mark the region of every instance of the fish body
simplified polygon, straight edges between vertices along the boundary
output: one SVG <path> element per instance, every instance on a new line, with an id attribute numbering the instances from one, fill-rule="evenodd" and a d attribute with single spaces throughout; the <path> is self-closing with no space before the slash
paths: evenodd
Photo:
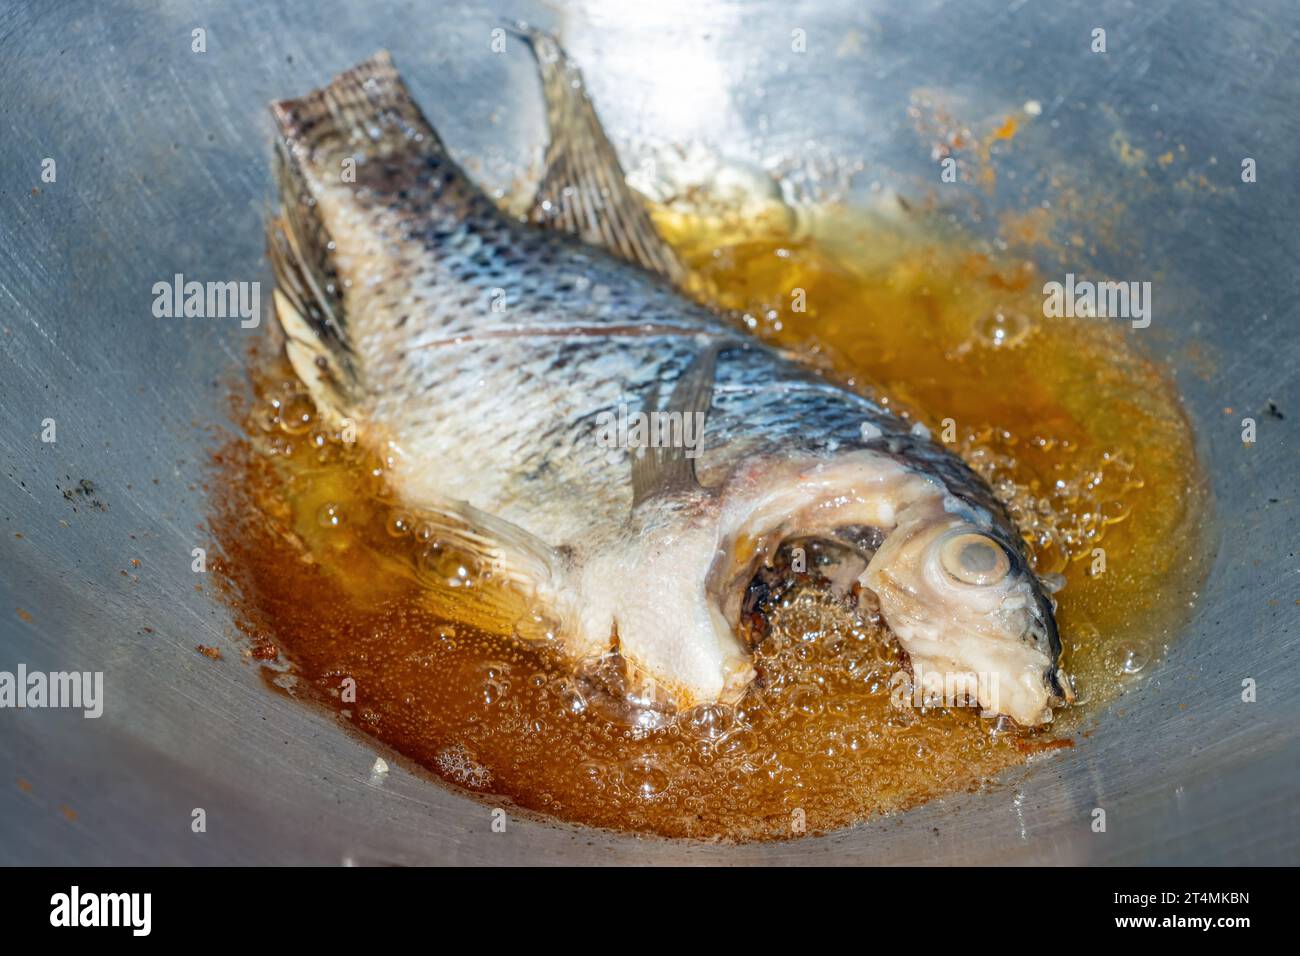
<path id="1" fill-rule="evenodd" d="M 276 304 L 290 359 L 324 414 L 356 423 L 360 440 L 386 457 L 392 488 L 411 506 L 433 516 L 440 533 L 475 551 L 555 613 L 567 651 L 578 660 L 617 650 L 636 674 L 679 707 L 738 699 L 757 673 L 736 632 L 746 585 L 783 542 L 868 526 L 881 542 L 861 574 L 915 666 L 945 672 L 976 669 L 997 675 L 980 706 L 1030 725 L 1050 719 L 1052 702 L 1068 696 L 1050 600 L 1027 565 L 1020 536 L 983 481 L 958 459 L 870 397 L 841 386 L 793 357 L 742 334 L 736 323 L 679 292 L 680 268 L 628 187 L 573 66 L 548 36 L 526 34 L 541 69 L 553 136 L 532 221 L 508 216 L 460 170 L 383 53 L 301 99 L 275 103 L 282 212 L 270 223 L 269 246 L 277 278 Z M 636 420 L 636 442 L 612 423 Z"/>

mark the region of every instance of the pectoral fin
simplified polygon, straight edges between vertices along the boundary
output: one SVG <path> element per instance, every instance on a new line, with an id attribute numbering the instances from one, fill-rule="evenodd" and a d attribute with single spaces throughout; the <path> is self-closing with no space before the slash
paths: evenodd
<path id="1" fill-rule="evenodd" d="M 561 572 L 559 555 L 552 547 L 521 527 L 476 508 L 466 502 L 450 502 L 438 505 L 423 504 L 412 517 L 416 524 L 424 527 L 424 533 L 430 540 L 455 549 L 470 558 L 479 569 L 491 572 L 497 580 L 530 591 L 547 588 L 555 584 Z"/>
<path id="2" fill-rule="evenodd" d="M 682 435 L 693 434 L 697 443 L 694 449 L 687 448 L 683 443 L 632 449 L 633 508 L 656 496 L 669 496 L 703 489 L 697 479 L 694 463 L 695 455 L 702 449 L 703 427 L 711 403 L 717 356 L 726 343 L 713 342 L 704 346 L 678 379 L 665 407 L 650 413 L 681 417 Z"/>
<path id="3" fill-rule="evenodd" d="M 418 578 L 439 595 L 439 605 L 455 616 L 491 630 L 506 631 L 525 613 L 542 607 L 553 613 L 564 596 L 566 568 L 561 553 L 519 526 L 463 502 L 425 503 L 404 513 L 402 520 L 409 528 L 409 556 Z"/>

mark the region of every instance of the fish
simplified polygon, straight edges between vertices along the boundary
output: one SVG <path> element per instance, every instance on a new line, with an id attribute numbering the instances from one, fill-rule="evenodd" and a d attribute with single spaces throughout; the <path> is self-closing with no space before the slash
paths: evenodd
<path id="1" fill-rule="evenodd" d="M 746 588 L 787 542 L 819 539 L 857 542 L 856 585 L 870 590 L 915 673 L 979 674 L 979 707 L 1028 727 L 1045 723 L 1073 694 L 1064 670 L 1052 596 L 1031 568 L 1024 541 L 988 485 L 959 458 L 860 384 L 851 388 L 803 358 L 752 337 L 736 319 L 687 295 L 685 270 L 630 186 L 578 69 L 553 36 L 521 24 L 511 27 L 537 64 L 550 136 L 534 203 L 525 215 L 509 214 L 469 177 L 418 106 L 387 53 L 382 51 L 304 96 L 272 103 L 279 208 L 267 219 L 267 249 L 275 277 L 275 313 L 288 359 L 326 421 L 347 424 L 361 445 L 382 457 L 389 487 L 437 539 L 545 609 L 560 648 L 575 662 L 620 657 L 632 682 L 676 710 L 737 702 L 761 675 L 739 629 Z"/>

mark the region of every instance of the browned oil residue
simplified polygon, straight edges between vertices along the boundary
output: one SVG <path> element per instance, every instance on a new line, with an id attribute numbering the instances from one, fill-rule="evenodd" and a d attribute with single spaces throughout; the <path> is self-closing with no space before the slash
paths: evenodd
<path id="1" fill-rule="evenodd" d="M 1174 393 L 1156 368 L 1133 353 L 1121 330 L 1083 321 L 1043 319 L 1034 269 L 926 241 L 903 241 L 864 218 L 828 211 L 815 235 L 799 239 L 770 225 L 745 231 L 661 212 L 660 224 L 694 270 L 699 286 L 762 338 L 793 347 L 852 383 L 876 382 L 893 404 L 951 442 L 1009 504 L 1029 542 L 1040 572 L 1062 574 L 1068 583 L 1059 595 L 1066 668 L 1077 680 L 1080 705 L 1058 715 L 1056 732 L 1026 732 L 966 709 L 894 707 L 889 680 L 906 663 L 880 621 L 812 589 L 797 590 L 773 613 L 769 637 L 755 652 L 764 680 L 736 708 L 704 707 L 664 722 L 627 709 L 553 652 L 525 606 L 514 619 L 476 615 L 441 562 L 419 561 L 422 529 L 387 491 L 380 461 L 317 426 L 314 410 L 283 360 L 260 363 L 246 437 L 221 451 L 224 488 L 213 523 L 224 550 L 214 569 L 254 646 L 279 648 L 291 669 L 292 692 L 325 703 L 350 723 L 456 786 L 568 821 L 677 837 L 739 840 L 785 838 L 832 829 L 988 783 L 999 771 L 1065 745 L 1078 722 L 1156 664 L 1200 578 L 1194 529 L 1203 504 L 1191 437 Z M 267 672 L 272 687 L 289 687 L 284 675 Z"/>

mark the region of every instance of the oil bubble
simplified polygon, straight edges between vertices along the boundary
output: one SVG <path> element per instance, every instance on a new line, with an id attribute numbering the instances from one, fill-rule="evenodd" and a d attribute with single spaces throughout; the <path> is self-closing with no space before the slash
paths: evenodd
<path id="1" fill-rule="evenodd" d="M 1141 649 L 1132 645 L 1123 645 L 1119 648 L 1120 670 L 1127 675 L 1138 674 L 1146 665 L 1149 659 L 1147 653 Z"/>
<path id="2" fill-rule="evenodd" d="M 587 711 L 588 707 L 587 699 L 582 692 L 572 680 L 565 678 L 557 682 L 552 686 L 551 691 L 559 701 L 565 712 L 575 715 L 579 715 Z"/>
<path id="3" fill-rule="evenodd" d="M 292 395 L 281 402 L 279 409 L 279 425 L 284 432 L 294 435 L 304 433 L 313 423 L 315 409 L 310 399 L 305 395 Z"/>
<path id="4" fill-rule="evenodd" d="M 787 712 L 791 714 L 797 714 L 807 717 L 814 717 L 821 714 L 824 706 L 821 696 L 821 692 L 815 685 L 805 684 L 793 687 L 790 691 L 786 700 Z"/>
<path id="5" fill-rule="evenodd" d="M 730 708 L 717 704 L 704 704 L 694 708 L 682 716 L 681 723 L 691 735 L 704 740 L 715 740 L 724 736 L 731 730 L 734 724 L 734 715 Z"/>
<path id="6" fill-rule="evenodd" d="M 1017 346 L 1027 338 L 1031 327 L 1029 319 L 1022 313 L 1012 310 L 998 310 L 977 321 L 975 328 L 976 339 L 982 344 L 996 348 Z"/>
<path id="7" fill-rule="evenodd" d="M 663 793 L 668 789 L 670 781 L 668 775 L 649 760 L 638 758 L 625 765 L 622 776 L 624 786 L 638 796 L 645 798 L 655 797 Z"/>
<path id="8" fill-rule="evenodd" d="M 335 503 L 327 503 L 319 509 L 316 516 L 318 525 L 324 528 L 336 528 L 345 523 L 345 517 L 341 507 Z"/>
<path id="9" fill-rule="evenodd" d="M 1103 523 L 1108 525 L 1120 523 L 1131 515 L 1131 507 L 1126 501 L 1112 499 L 1103 503 L 1100 509 Z"/>
<path id="10" fill-rule="evenodd" d="M 414 529 L 414 520 L 409 513 L 397 511 L 390 514 L 386 523 L 386 531 L 393 537 L 402 537 L 411 533 Z"/>
<path id="11" fill-rule="evenodd" d="M 558 639 L 559 631 L 559 623 L 550 617 L 538 611 L 534 611 L 515 621 L 512 626 L 512 636 L 516 639 L 526 643 L 552 643 Z"/>
<path id="12" fill-rule="evenodd" d="M 493 679 L 489 679 L 484 683 L 482 698 L 485 705 L 491 706 L 500 702 L 507 694 L 509 687 L 507 682 Z"/>
<path id="13" fill-rule="evenodd" d="M 485 676 L 490 679 L 502 678 L 508 676 L 512 669 L 512 665 L 508 662 L 504 661 L 487 661 L 482 665 L 482 669 Z"/>
<path id="14" fill-rule="evenodd" d="M 716 747 L 716 751 L 719 756 L 742 756 L 753 752 L 757 745 L 757 741 L 753 733 L 745 729 L 738 729 L 728 734 L 720 740 Z"/>

